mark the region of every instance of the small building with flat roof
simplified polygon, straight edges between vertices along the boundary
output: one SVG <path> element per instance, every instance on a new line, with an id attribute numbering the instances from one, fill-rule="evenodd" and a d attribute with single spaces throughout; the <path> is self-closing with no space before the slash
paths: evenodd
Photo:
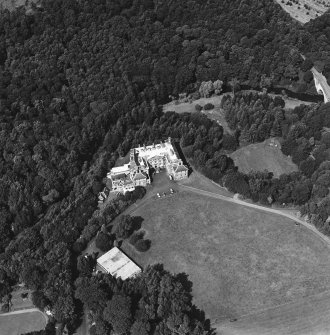
<path id="1" fill-rule="evenodd" d="M 97 259 L 97 267 L 102 271 L 110 274 L 115 277 L 120 278 L 124 280 L 128 278 L 134 277 L 136 275 L 141 272 L 141 268 L 136 264 L 125 254 L 124 254 L 119 248 L 115 247 Z"/>

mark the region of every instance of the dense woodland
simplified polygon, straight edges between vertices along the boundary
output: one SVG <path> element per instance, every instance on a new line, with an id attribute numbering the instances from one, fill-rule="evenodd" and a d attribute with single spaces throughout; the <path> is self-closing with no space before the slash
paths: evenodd
<path id="1" fill-rule="evenodd" d="M 292 110 L 283 110 L 283 102 L 278 97 L 274 99 L 265 94 L 249 93 L 251 94 L 238 93 L 232 99 L 228 94 L 222 101 L 226 114 L 226 119 L 231 127 L 236 130 L 238 141 L 245 143 L 259 142 L 271 137 L 278 137 L 282 139 L 281 149 L 284 154 L 292 157 L 293 162 L 297 164 L 300 172 L 295 172 L 288 175 L 282 175 L 278 178 L 274 178 L 270 172 L 255 172 L 245 175 L 236 172 L 242 180 L 238 185 L 235 177 L 229 180 L 225 179 L 224 184 L 230 189 L 258 201 L 272 203 L 301 205 L 301 214 L 307 214 L 316 227 L 325 233 L 330 235 L 330 230 L 328 218 L 330 214 L 329 197 L 330 175 L 330 134 L 329 130 L 330 124 L 330 104 L 319 104 L 310 106 L 302 105 Z"/>
<path id="2" fill-rule="evenodd" d="M 324 227 L 328 212 L 327 195 L 329 139 L 319 126 L 327 124 L 327 105 L 301 108 L 289 113 L 283 112 L 282 100 L 272 101 L 266 97 L 262 98 L 237 96 L 226 104 L 229 123 L 236 131 L 234 136 L 223 135 L 223 128 L 199 113 L 178 115 L 170 112 L 163 114 L 159 105 L 182 92 L 196 92 L 202 81 L 223 81 L 225 88 L 235 81 L 255 88 L 293 85 L 303 92 L 311 80 L 308 62 L 303 62 L 299 52 L 308 53 L 313 62 L 319 51 L 318 44 L 326 51 L 329 44 L 324 34 L 326 24 L 311 23 L 307 28 L 294 22 L 277 4 L 267 0 L 226 0 L 222 1 L 184 0 L 177 1 L 151 0 L 45 0 L 28 15 L 23 8 L 13 12 L 3 11 L 0 17 L 0 296 L 5 302 L 13 284 L 23 282 L 34 291 L 34 302 L 41 307 L 48 305 L 54 312 L 55 320 L 66 324 L 71 331 L 79 325 L 83 304 L 89 305 L 79 293 L 79 286 L 92 280 L 102 290 L 109 290 L 104 305 L 109 313 L 100 313 L 100 306 L 92 308 L 97 322 L 94 334 L 105 335 L 118 328 L 111 311 L 119 304 L 127 306 L 131 313 L 124 329 L 133 334 L 171 334 L 174 328 L 181 334 L 203 334 L 209 330 L 202 315 L 191 304 L 191 292 L 181 283 L 181 279 L 158 268 L 148 270 L 139 280 L 119 284 L 108 276 L 92 278 L 88 271 L 79 271 L 79 257 L 88 242 L 104 224 L 108 226 L 117 215 L 143 195 L 144 191 L 130 193 L 111 202 L 102 214 L 97 213 L 97 194 L 104 186 L 102 181 L 110 167 L 134 145 L 163 140 L 170 136 L 180 143 L 188 160 L 208 176 L 232 190 L 264 203 L 271 194 L 273 201 L 305 205 L 304 210 L 312 215 L 317 226 Z M 269 136 L 284 136 L 283 153 L 292 154 L 302 172 L 275 179 L 268 173 L 240 174 L 226 153 L 236 149 L 242 138 L 247 142 L 260 141 Z M 244 107 L 260 119 L 257 126 L 249 115 L 237 118 Z M 155 299 L 167 300 L 163 307 L 155 311 Z M 156 277 L 154 291 L 148 292 L 147 282 Z M 177 287 L 178 296 L 172 299 L 170 285 Z M 52 334 L 51 327 L 43 333 Z M 321 36 L 313 41 L 314 33 Z M 185 328 L 177 327 L 179 321 Z"/>

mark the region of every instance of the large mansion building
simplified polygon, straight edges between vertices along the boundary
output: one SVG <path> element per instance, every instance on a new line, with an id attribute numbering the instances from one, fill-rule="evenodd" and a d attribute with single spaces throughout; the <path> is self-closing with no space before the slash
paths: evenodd
<path id="1" fill-rule="evenodd" d="M 111 191 L 119 192 L 126 193 L 124 192 L 134 190 L 136 186 L 145 186 L 150 183 L 150 169 L 153 169 L 157 172 L 165 168 L 170 178 L 174 180 L 180 180 L 188 177 L 188 168 L 183 163 L 171 142 L 171 138 L 168 138 L 168 140 L 162 143 L 139 147 L 130 150 L 130 162 L 121 166 L 112 168 L 107 177 L 111 179 L 112 184 Z"/>

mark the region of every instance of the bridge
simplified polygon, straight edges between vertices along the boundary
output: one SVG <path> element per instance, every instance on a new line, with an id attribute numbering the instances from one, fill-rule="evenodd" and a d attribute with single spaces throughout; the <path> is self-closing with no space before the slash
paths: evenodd
<path id="1" fill-rule="evenodd" d="M 313 72 L 315 87 L 316 89 L 319 94 L 323 94 L 324 98 L 324 102 L 326 103 L 330 101 L 330 87 L 326 79 L 323 74 L 319 72 L 313 67 L 311 70 L 312 74 Z"/>

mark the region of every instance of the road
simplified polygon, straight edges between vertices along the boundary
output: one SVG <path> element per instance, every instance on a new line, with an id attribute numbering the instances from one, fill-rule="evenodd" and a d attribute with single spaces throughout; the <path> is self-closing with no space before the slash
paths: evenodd
<path id="1" fill-rule="evenodd" d="M 234 198 L 229 197 L 215 193 L 203 190 L 189 186 L 184 185 L 180 185 L 181 188 L 198 194 L 211 197 L 244 206 L 252 208 L 270 213 L 275 214 L 286 217 L 302 225 L 308 229 L 314 234 L 323 240 L 330 249 L 330 239 L 317 230 L 315 227 L 305 221 L 300 219 L 295 216 L 280 210 L 266 207 L 247 202 Z"/>
<path id="2" fill-rule="evenodd" d="M 314 76 L 314 80 L 318 82 L 322 88 L 324 95 L 324 100 L 325 102 L 329 102 L 330 100 L 330 87 L 324 75 L 316 70 L 314 66 L 311 70 Z"/>

